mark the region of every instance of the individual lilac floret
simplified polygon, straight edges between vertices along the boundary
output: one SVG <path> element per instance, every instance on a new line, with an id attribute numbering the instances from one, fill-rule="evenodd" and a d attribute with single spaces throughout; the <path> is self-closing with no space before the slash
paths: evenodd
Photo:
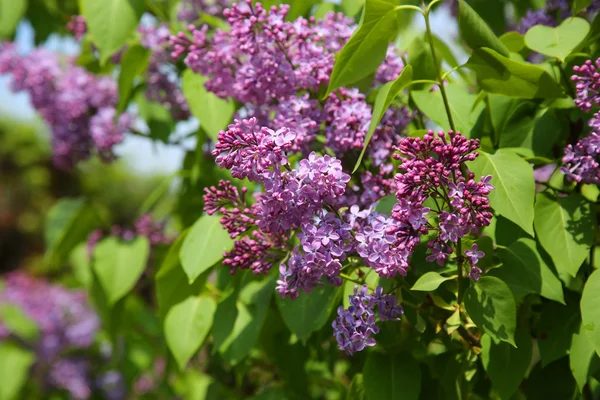
<path id="1" fill-rule="evenodd" d="M 600 58 L 598 58 L 595 63 L 588 59 L 582 66 L 574 66 L 573 69 L 576 74 L 572 75 L 571 80 L 576 82 L 576 95 L 575 104 L 583 111 L 588 112 L 595 106 L 600 106 Z"/>
<path id="2" fill-rule="evenodd" d="M 470 249 L 465 251 L 465 255 L 467 256 L 470 266 L 469 277 L 476 281 L 478 280 L 482 272 L 480 268 L 476 266 L 479 260 L 486 256 L 483 251 L 479 250 L 478 246 L 475 242 Z"/>
<path id="3" fill-rule="evenodd" d="M 568 145 L 565 149 L 565 154 L 562 160 L 565 165 L 560 170 L 566 175 L 568 180 L 588 184 L 600 184 L 600 113 L 598 111 L 589 123 L 593 129 L 588 136 L 580 140 L 574 145 Z"/>
<path id="4" fill-rule="evenodd" d="M 341 262 L 346 259 L 346 253 L 352 250 L 350 229 L 349 225 L 345 224 L 337 218 L 333 212 L 317 215 L 314 222 L 303 224 L 301 232 L 297 235 L 301 243 L 300 248 L 296 248 L 287 265 L 282 263 L 277 289 L 283 297 L 288 296 L 293 299 L 298 297 L 299 289 L 305 292 L 310 292 L 313 288 L 321 283 L 323 276 L 330 283 L 336 286 L 340 286 L 342 282 L 339 274 L 342 267 Z"/>
<path id="5" fill-rule="evenodd" d="M 87 26 L 85 17 L 78 15 L 73 15 L 67 24 L 67 29 L 74 35 L 75 39 L 79 41 L 87 32 Z"/>
<path id="6" fill-rule="evenodd" d="M 218 140 L 212 153 L 220 167 L 229 169 L 234 177 L 240 179 L 247 178 L 252 181 L 265 181 L 264 173 L 274 166 L 277 170 L 283 165 L 287 165 L 287 157 L 285 152 L 290 149 L 296 134 L 287 128 L 282 128 L 276 131 L 258 125 L 255 117 L 248 120 L 236 121 L 225 130 L 219 133 Z"/>
<path id="7" fill-rule="evenodd" d="M 332 323 L 333 331 L 340 350 L 344 350 L 349 356 L 358 351 L 362 351 L 366 347 L 371 347 L 375 345 L 376 341 L 372 336 L 380 332 L 376 322 L 376 307 L 380 321 L 399 320 L 398 316 L 403 314 L 403 310 L 401 306 L 397 305 L 397 299 L 392 295 L 388 294 L 384 295 L 382 287 L 377 287 L 374 294 L 368 294 L 368 289 L 365 284 L 360 289 L 355 285 L 354 294 L 349 296 L 350 306 L 345 310 L 341 305 L 338 309 L 338 316 Z"/>

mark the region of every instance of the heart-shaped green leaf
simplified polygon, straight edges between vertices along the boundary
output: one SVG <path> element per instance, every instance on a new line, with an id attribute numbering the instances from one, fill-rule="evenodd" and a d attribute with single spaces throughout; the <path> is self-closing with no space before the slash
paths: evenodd
<path id="1" fill-rule="evenodd" d="M 541 25 L 537 25 L 528 30 L 525 36 L 525 42 L 528 48 L 542 54 L 556 58 L 562 61 L 584 40 L 590 29 L 589 23 L 584 19 L 575 17 L 567 19 L 559 26 L 555 28 Z"/>

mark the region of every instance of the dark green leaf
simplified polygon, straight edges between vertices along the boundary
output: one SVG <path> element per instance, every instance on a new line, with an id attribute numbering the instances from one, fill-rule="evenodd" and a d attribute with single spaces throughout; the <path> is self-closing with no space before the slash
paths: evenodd
<path id="1" fill-rule="evenodd" d="M 569 54 L 570 55 L 585 38 L 590 30 L 590 25 L 585 19 L 575 17 L 565 19 L 557 28 L 541 25 L 537 25 L 529 29 L 525 36 L 525 42 L 528 48 L 541 54 L 556 58 L 563 62 Z"/>
<path id="2" fill-rule="evenodd" d="M 146 70 L 151 52 L 147 49 L 139 45 L 135 45 L 128 48 L 123 55 L 121 62 L 121 70 L 119 74 L 118 82 L 119 96 L 118 111 L 123 112 L 126 108 L 131 96 L 135 79 L 140 77 Z"/>
<path id="3" fill-rule="evenodd" d="M 478 82 L 485 91 L 518 98 L 555 98 L 563 96 L 563 92 L 561 88 L 548 72 L 542 68 L 535 65 L 510 59 L 490 49 L 482 48 L 474 51 L 466 66 L 476 73 Z"/>
<path id="4" fill-rule="evenodd" d="M 29 375 L 29 371 L 35 360 L 35 355 L 28 350 L 23 349 L 8 341 L 0 343 L 0 380 L 2 383 L 0 386 L 0 400 L 14 400 L 22 398 L 18 395 L 26 382 Z"/>
<path id="5" fill-rule="evenodd" d="M 9 39 L 13 34 L 22 17 L 23 17 L 28 6 L 28 0 L 0 0 L 0 38 L 5 39 Z"/>
<path id="6" fill-rule="evenodd" d="M 292 300 L 288 298 L 283 299 L 281 296 L 276 296 L 276 303 L 287 326 L 301 341 L 306 342 L 312 332 L 318 331 L 324 326 L 328 319 L 331 310 L 330 305 L 335 297 L 337 291 L 336 287 L 329 285 L 323 285 L 312 290 L 311 293 L 303 293 L 298 299 Z"/>
<path id="7" fill-rule="evenodd" d="M 408 62 L 413 68 L 413 79 L 418 80 L 427 79 L 432 80 L 436 80 L 436 70 L 431 51 L 429 46 L 422 35 L 417 35 L 413 40 L 407 49 L 408 55 Z"/>
<path id="8" fill-rule="evenodd" d="M 578 14 L 586 8 L 588 7 L 592 4 L 592 0 L 574 0 L 573 3 L 573 15 L 577 15 Z"/>
<path id="9" fill-rule="evenodd" d="M 421 370 L 415 360 L 408 354 L 390 354 L 386 355 L 374 352 L 371 352 L 368 356 L 364 367 L 363 374 L 364 388 L 366 396 L 371 400 L 385 400 L 392 399 L 417 400 L 419 397 L 421 382 Z"/>
<path id="10" fill-rule="evenodd" d="M 394 205 L 397 203 L 397 199 L 396 199 L 395 195 L 388 195 L 378 200 L 376 211 L 378 212 L 389 216 L 390 215 Z"/>
<path id="11" fill-rule="evenodd" d="M 566 197 L 555 198 L 546 193 L 541 193 L 537 195 L 535 206 L 535 229 L 541 245 L 551 257 L 559 273 L 568 274 L 575 277 L 580 267 L 588 254 L 593 241 L 595 221 L 595 217 L 590 205 L 581 195 L 573 194 Z"/>
<path id="12" fill-rule="evenodd" d="M 219 131 L 226 128 L 230 122 L 235 110 L 233 102 L 219 98 L 213 93 L 206 90 L 204 84 L 208 79 L 203 76 L 189 69 L 184 72 L 182 80 L 182 90 L 189 104 L 191 112 L 200 122 L 205 131 L 213 141 L 217 140 Z"/>
<path id="13" fill-rule="evenodd" d="M 386 83 L 380 90 L 377 96 L 373 107 L 373 111 L 368 131 L 364 143 L 363 148 L 354 168 L 353 173 L 359 168 L 368 145 L 378 125 L 386 111 L 393 101 L 412 79 L 412 67 L 409 65 L 404 67 L 398 78 L 394 81 Z"/>
<path id="14" fill-rule="evenodd" d="M 508 58 L 509 52 L 505 45 L 500 41 L 481 17 L 464 0 L 459 0 L 459 21 L 458 23 L 462 39 L 474 50 L 485 47 L 492 49 Z"/>
<path id="15" fill-rule="evenodd" d="M 347 395 L 346 400 L 365 400 L 365 394 L 364 381 L 363 374 L 359 373 L 354 376 L 351 383 Z"/>
<path id="16" fill-rule="evenodd" d="M 145 269 L 148 261 L 150 246 L 148 239 L 143 236 L 139 236 L 130 242 L 123 241 L 114 237 L 109 237 L 99 242 L 94 251 L 93 268 L 107 297 L 108 303 L 111 306 L 133 289 L 133 288 Z"/>
<path id="17" fill-rule="evenodd" d="M 413 286 L 410 290 L 417 291 L 432 291 L 438 288 L 443 282 L 454 279 L 453 277 L 446 277 L 442 276 L 436 272 L 428 272 L 421 276 Z"/>
<path id="18" fill-rule="evenodd" d="M 490 204 L 495 211 L 518 225 L 533 237 L 533 215 L 535 188 L 532 167 L 520 157 L 509 151 L 501 149 L 494 154 L 490 154 L 480 151 L 478 158 L 471 163 L 469 167 L 477 177 L 492 175 L 491 183 L 495 188 L 489 195 Z"/>
<path id="19" fill-rule="evenodd" d="M 233 241 L 222 227 L 220 223 L 220 217 L 216 215 L 212 216 L 204 215 L 196 221 L 190 230 L 181 247 L 180 256 L 181 263 L 191 283 L 200 275 L 216 263 L 223 258 L 223 253 L 229 251 L 233 246 Z"/>
<path id="20" fill-rule="evenodd" d="M 394 38 L 398 28 L 398 23 L 396 6 L 386 1 L 378 0 L 366 0 L 363 17 L 360 25 L 337 56 L 325 97 L 339 87 L 346 86 L 356 82 L 374 72 L 385 58 L 389 42 Z"/>
<path id="21" fill-rule="evenodd" d="M 470 286 L 465 292 L 464 304 L 469 315 L 476 325 L 484 329 L 486 333 L 496 340 L 504 341 L 516 347 L 514 337 L 516 326 L 516 304 L 512 293 L 507 285 L 503 281 L 498 278 L 490 276 L 483 276 L 475 283 Z"/>
<path id="22" fill-rule="evenodd" d="M 544 308 L 541 315 L 540 322 L 540 333 L 538 341 L 538 345 L 543 367 L 567 355 L 571 347 L 572 336 L 578 331 L 581 320 L 579 308 L 579 301 L 570 301 L 567 297 L 567 305 L 562 305 L 557 303 L 551 302 L 544 303 Z"/>
<path id="23" fill-rule="evenodd" d="M 95 208 L 88 204 L 83 199 L 75 198 L 63 198 L 57 202 L 47 214 L 45 224 L 45 231 L 46 251 L 44 256 L 44 260 L 47 265 L 51 267 L 57 267 L 67 259 L 70 253 L 76 245 L 87 240 L 87 237 L 100 222 L 100 218 Z"/>
<path id="24" fill-rule="evenodd" d="M 101 55 L 101 61 L 103 64 L 115 53 L 120 50 L 133 35 L 142 15 L 144 12 L 144 0 L 105 0 L 101 1 L 93 0 L 80 0 L 81 13 L 85 17 L 89 33 L 93 41 L 97 46 Z"/>
<path id="25" fill-rule="evenodd" d="M 562 285 L 560 281 L 544 261 L 537 250 L 535 241 L 527 238 L 522 238 L 513 243 L 507 248 L 498 250 L 499 256 L 503 263 L 502 267 L 491 270 L 490 274 L 503 280 L 511 289 L 516 297 L 523 297 L 530 293 L 535 293 L 547 298 L 564 304 L 564 299 Z"/>
<path id="26" fill-rule="evenodd" d="M 504 342 L 495 344 L 489 335 L 485 335 L 481 341 L 482 348 L 481 353 L 482 364 L 491 380 L 493 388 L 500 394 L 502 399 L 508 400 L 518 389 L 521 382 L 524 378 L 532 359 L 532 340 L 527 327 L 520 327 L 515 333 L 516 348 Z"/>
<path id="27" fill-rule="evenodd" d="M 164 323 L 165 337 L 168 345 L 178 364 L 180 369 L 183 370 L 192 356 L 194 355 L 210 331 L 213 321 L 213 316 L 216 309 L 215 302 L 210 297 L 202 296 L 191 296 L 171 308 L 166 315 Z"/>

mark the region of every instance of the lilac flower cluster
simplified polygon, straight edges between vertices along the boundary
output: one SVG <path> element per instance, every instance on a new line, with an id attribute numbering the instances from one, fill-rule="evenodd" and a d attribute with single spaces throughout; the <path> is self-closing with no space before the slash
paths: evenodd
<path id="1" fill-rule="evenodd" d="M 474 180 L 474 176 L 470 171 L 463 172 L 464 162 L 474 160 L 478 155 L 475 151 L 479 146 L 478 140 L 469 140 L 460 134 L 449 131 L 447 135 L 442 132 L 436 135 L 431 130 L 422 138 L 404 138 L 398 147 L 400 153 L 394 156 L 402 161 L 399 167 L 401 172 L 395 176 L 397 202 L 393 208 L 391 218 L 375 215 L 369 217 L 356 236 L 358 242 L 357 251 L 367 265 L 371 266 L 382 276 L 389 277 L 406 274 L 408 259 L 420 241 L 420 237 L 434 231 L 438 234 L 429 242 L 430 254 L 426 259 L 431 262 L 435 261 L 440 265 L 444 265 L 453 251 L 452 245 L 469 233 L 477 234 L 479 228 L 489 225 L 492 216 L 487 196 L 493 188 L 490 176 L 484 177 L 478 182 Z M 428 219 L 433 219 L 436 214 L 438 223 L 434 226 Z M 423 205 L 427 200 L 435 209 Z"/>
<path id="2" fill-rule="evenodd" d="M 232 1 L 228 0 L 182 0 L 177 16 L 178 20 L 191 23 L 199 19 L 202 14 L 206 14 L 214 16 L 221 16 L 224 10 L 231 5 Z"/>
<path id="3" fill-rule="evenodd" d="M 67 24 L 67 28 L 74 36 L 76 40 L 80 41 L 87 32 L 87 24 L 84 16 L 78 15 L 73 15 Z"/>
<path id="4" fill-rule="evenodd" d="M 592 129 L 589 135 L 577 142 L 574 146 L 570 144 L 565 148 L 565 154 L 562 160 L 565 165 L 561 169 L 568 179 L 572 181 L 588 184 L 600 184 L 600 112 L 597 112 L 589 122 Z"/>
<path id="5" fill-rule="evenodd" d="M 108 161 L 114 157 L 112 147 L 123 140 L 123 134 L 130 129 L 134 117 L 127 113 L 123 114 L 115 121 L 117 97 L 117 83 L 109 77 L 96 77 L 74 64 L 74 60 L 69 58 L 62 59 L 57 55 L 42 49 L 37 49 L 27 55 L 19 55 L 14 44 L 7 43 L 0 50 L 0 73 L 12 74 L 12 90 L 16 92 L 24 91 L 28 93 L 32 104 L 51 128 L 54 159 L 56 166 L 65 169 L 71 169 L 78 161 L 86 159 L 95 151 L 103 160 Z"/>
<path id="6" fill-rule="evenodd" d="M 573 69 L 576 74 L 572 75 L 571 80 L 576 83 L 576 94 L 575 105 L 585 112 L 589 112 L 594 106 L 600 106 L 600 57 L 594 63 L 592 60 L 588 60 L 581 66 L 574 66 Z"/>
<path id="7" fill-rule="evenodd" d="M 49 385 L 68 391 L 73 399 L 88 399 L 91 394 L 91 385 L 88 371 L 89 366 L 85 360 L 65 354 L 72 351 L 89 348 L 93 344 L 95 335 L 99 327 L 99 319 L 86 302 L 85 292 L 71 291 L 57 285 L 53 285 L 43 280 L 37 279 L 20 272 L 5 275 L 3 289 L 0 293 L 0 306 L 4 305 L 17 306 L 33 321 L 38 325 L 40 333 L 38 341 L 33 344 L 37 354 L 37 362 L 33 370 L 50 371 L 45 378 Z M 0 323 L 0 339 L 4 339 L 12 334 L 8 328 Z"/>
<path id="8" fill-rule="evenodd" d="M 518 29 L 520 33 L 524 34 L 532 27 L 536 25 L 542 25 L 556 27 L 558 23 L 566 18 L 570 15 L 570 9 L 568 0 L 549 0 L 546 4 L 544 8 L 537 10 L 531 10 L 527 11 L 526 16 L 521 19 Z"/>
<path id="9" fill-rule="evenodd" d="M 403 308 L 398 305 L 395 297 L 389 294 L 383 295 L 383 287 L 377 287 L 374 294 L 368 294 L 368 287 L 365 285 L 360 288 L 354 287 L 354 294 L 349 296 L 350 306 L 345 310 L 341 305 L 338 309 L 338 317 L 333 321 L 332 325 L 339 349 L 344 351 L 349 355 L 362 350 L 366 347 L 374 346 L 376 342 L 372 336 L 380 332 L 376 322 L 376 316 L 375 307 L 377 307 L 377 312 L 380 321 L 399 320 L 398 316 L 403 314 Z"/>

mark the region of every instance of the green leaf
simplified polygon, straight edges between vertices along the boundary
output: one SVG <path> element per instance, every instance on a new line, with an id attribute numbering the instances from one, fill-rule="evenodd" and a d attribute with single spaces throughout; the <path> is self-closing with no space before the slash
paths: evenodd
<path id="1" fill-rule="evenodd" d="M 252 281 L 248 283 L 240 290 L 237 305 L 237 315 L 235 322 L 231 331 L 219 348 L 219 351 L 223 356 L 225 360 L 233 364 L 237 363 L 247 356 L 258 340 L 259 334 L 264 323 L 271 298 L 274 291 L 276 278 L 267 279 L 260 281 Z"/>
<path id="2" fill-rule="evenodd" d="M 501 54 L 507 57 L 509 56 L 509 51 L 504 44 L 500 41 L 489 27 L 465 0 L 459 0 L 459 10 L 458 23 L 461 35 L 464 41 L 474 50 L 485 47 L 492 49 Z"/>
<path id="3" fill-rule="evenodd" d="M 380 286 L 380 278 L 378 274 L 371 268 L 365 267 L 360 267 L 350 273 L 350 277 L 355 280 L 359 280 L 364 279 L 364 283 L 373 288 Z M 355 283 L 347 279 L 343 285 L 342 302 L 344 308 L 348 308 L 350 305 L 350 301 L 349 297 L 353 295 L 355 288 L 360 287 Z"/>
<path id="4" fill-rule="evenodd" d="M 534 235 L 533 224 L 533 218 L 535 187 L 532 167 L 524 160 L 514 153 L 500 148 L 495 154 L 489 154 L 480 150 L 479 157 L 469 164 L 469 168 L 479 177 L 490 175 L 492 176 L 491 184 L 496 188 L 488 195 L 491 207 L 499 214 L 515 223 L 532 236 Z"/>
<path id="5" fill-rule="evenodd" d="M 26 314 L 23 311 L 19 306 L 12 304 L 0 304 L 0 322 L 11 332 L 29 342 L 35 342 L 39 336 L 39 329 L 36 323 Z"/>
<path id="6" fill-rule="evenodd" d="M 517 53 L 521 52 L 525 47 L 525 40 L 523 35 L 515 31 L 505 33 L 499 38 L 502 42 L 507 48 L 510 52 Z"/>
<path id="7" fill-rule="evenodd" d="M 145 269 L 148 261 L 150 246 L 148 239 L 143 236 L 139 236 L 130 242 L 123 241 L 114 237 L 109 237 L 99 242 L 94 251 L 93 268 L 97 275 L 102 288 L 106 294 L 108 299 L 108 304 L 111 306 L 133 289 L 133 288 Z"/>
<path id="8" fill-rule="evenodd" d="M 421 382 L 421 371 L 416 361 L 408 354 L 392 354 L 386 355 L 374 352 L 371 352 L 368 356 L 363 371 L 363 377 L 365 393 L 370 400 L 385 400 L 390 399 L 417 400 L 419 397 Z"/>
<path id="9" fill-rule="evenodd" d="M 569 358 L 570 362 L 570 368 L 577 383 L 580 392 L 582 392 L 584 387 L 588 380 L 590 370 L 590 366 L 595 352 L 594 345 L 589 339 L 587 330 L 585 327 L 585 322 L 583 322 L 580 327 L 578 332 L 573 335 L 571 345 Z"/>
<path id="10" fill-rule="evenodd" d="M 575 17 L 565 19 L 557 28 L 541 25 L 534 26 L 528 30 L 525 36 L 525 42 L 528 48 L 541 54 L 556 58 L 563 62 L 585 38 L 590 30 L 590 25 L 585 19 Z"/>
<path id="11" fill-rule="evenodd" d="M 413 68 L 413 80 L 420 80 L 425 79 L 432 80 L 436 80 L 436 70 L 431 51 L 429 46 L 425 39 L 424 35 L 417 35 L 412 41 L 407 50 L 408 54 L 408 62 Z M 414 86 L 418 88 L 424 86 L 421 84 Z"/>
<path id="12" fill-rule="evenodd" d="M 543 304 L 544 307 L 541 314 L 539 327 L 540 333 L 538 343 L 543 368 L 544 367 L 561 358 L 567 355 L 570 351 L 573 334 L 578 332 L 581 321 L 579 306 L 579 299 L 576 301 L 570 301 L 567 297 L 567 304 L 563 305 L 553 302 L 547 302 Z"/>
<path id="13" fill-rule="evenodd" d="M 21 390 L 26 382 L 29 375 L 29 371 L 35 360 L 35 355 L 30 351 L 23 349 L 8 341 L 0 343 L 0 382 L 3 382 L 0 386 L 0 400 L 15 400 L 19 398 L 19 394 Z"/>
<path id="14" fill-rule="evenodd" d="M 589 203 L 579 194 L 572 194 L 566 197 L 555 198 L 545 192 L 537 195 L 535 206 L 535 229 L 539 240 L 542 246 L 551 257 L 559 273 L 568 274 L 575 277 L 580 267 L 587 256 L 593 242 L 595 222 L 595 217 Z"/>
<path id="15" fill-rule="evenodd" d="M 317 332 L 324 326 L 328 319 L 331 310 L 329 305 L 333 302 L 337 292 L 337 288 L 330 285 L 323 285 L 312 290 L 311 293 L 304 293 L 298 298 L 294 300 L 287 298 L 284 299 L 280 296 L 276 296 L 276 303 L 280 311 L 284 321 L 289 330 L 297 336 L 299 340 L 306 342 L 312 332 Z"/>
<path id="16" fill-rule="evenodd" d="M 561 281 L 554 274 L 547 264 L 543 260 L 536 247 L 536 243 L 533 239 L 521 238 L 504 249 L 498 249 L 498 254 L 503 263 L 502 267 L 491 270 L 490 275 L 495 276 L 503 280 L 511 289 L 516 297 L 523 297 L 530 293 L 534 293 L 539 294 L 544 297 L 564 304 L 564 298 Z"/>
<path id="17" fill-rule="evenodd" d="M 346 400 L 364 400 L 365 398 L 364 378 L 362 373 L 357 373 L 353 378 L 347 393 Z"/>
<path id="18" fill-rule="evenodd" d="M 13 34 L 22 17 L 23 17 L 28 6 L 28 0 L 0 0 L 0 38 L 9 39 Z"/>
<path id="19" fill-rule="evenodd" d="M 582 329 L 587 334 L 588 338 L 598 354 L 600 355 L 600 296 L 598 296 L 600 288 L 600 270 L 596 270 L 589 277 L 584 287 L 580 305 L 582 318 Z"/>
<path id="20" fill-rule="evenodd" d="M 86 241 L 88 236 L 100 222 L 100 218 L 95 208 L 79 198 L 63 198 L 56 203 L 47 214 L 45 222 L 45 233 L 46 251 L 44 255 L 45 264 L 50 267 L 57 267 L 67 259 L 70 253 L 75 247 L 78 244 Z"/>
<path id="21" fill-rule="evenodd" d="M 438 288 L 443 282 L 454 279 L 454 278 L 450 277 L 446 277 L 442 276 L 436 272 L 428 272 L 421 276 L 413 286 L 410 290 L 417 291 L 432 291 Z"/>
<path id="22" fill-rule="evenodd" d="M 492 387 L 499 393 L 502 399 L 508 400 L 518 389 L 526 374 L 528 368 L 532 360 L 532 340 L 527 327 L 520 327 L 516 332 L 515 338 L 518 349 L 504 342 L 495 344 L 489 335 L 485 335 L 481 341 L 481 355 L 482 363 L 492 383 Z"/>
<path id="23" fill-rule="evenodd" d="M 386 83 L 380 90 L 375 100 L 371 120 L 362 150 L 354 168 L 353 173 L 359 168 L 368 145 L 380 121 L 392 102 L 407 85 L 412 79 L 412 67 L 408 65 L 403 68 L 403 69 L 398 78 L 394 81 Z"/>
<path id="24" fill-rule="evenodd" d="M 464 304 L 469 315 L 478 327 L 484 329 L 487 334 L 497 341 L 504 341 L 516 347 L 514 337 L 516 326 L 516 304 L 512 293 L 507 285 L 501 279 L 491 276 L 483 276 L 476 282 L 469 287 L 465 292 Z"/>
<path id="25" fill-rule="evenodd" d="M 395 5 L 383 0 L 366 0 L 362 21 L 347 43 L 337 55 L 325 98 L 336 89 L 354 83 L 376 71 L 385 58 L 389 43 L 396 34 L 398 27 L 397 11 Z"/>
<path id="26" fill-rule="evenodd" d="M 472 129 L 475 125 L 481 110 L 485 107 L 483 103 L 475 104 L 477 96 L 468 92 L 464 87 L 454 84 L 449 84 L 445 89 L 449 100 L 449 104 L 456 130 L 469 137 Z M 442 96 L 440 91 L 421 90 L 419 91 L 412 91 L 411 94 L 418 108 L 429 118 L 443 129 L 447 131 L 451 128 L 449 123 Z"/>
<path id="27" fill-rule="evenodd" d="M 223 253 L 232 249 L 233 245 L 233 241 L 222 227 L 220 223 L 220 217 L 216 215 L 212 216 L 206 215 L 199 218 L 191 228 L 189 233 L 184 241 L 179 254 L 182 266 L 188 277 L 191 284 L 201 274 L 223 258 Z"/>
<path id="28" fill-rule="evenodd" d="M 190 359 L 197 351 L 209 332 L 213 322 L 213 318 L 216 308 L 216 304 L 210 297 L 202 296 L 192 296 L 172 307 L 166 315 L 164 322 L 164 328 L 166 341 L 181 370 L 185 369 L 185 367 Z"/>
<path id="29" fill-rule="evenodd" d="M 378 200 L 376 208 L 377 213 L 381 213 L 389 216 L 390 215 L 394 205 L 398 202 L 394 194 L 385 196 Z"/>
<path id="30" fill-rule="evenodd" d="M 123 55 L 121 62 L 121 70 L 119 74 L 118 83 L 119 95 L 118 112 L 121 113 L 126 109 L 131 97 L 134 83 L 136 78 L 139 78 L 146 71 L 151 53 L 149 50 L 139 45 L 135 45 L 128 48 Z"/>
<path id="31" fill-rule="evenodd" d="M 235 106 L 232 101 L 222 99 L 205 89 L 204 83 L 209 79 L 188 69 L 183 73 L 182 82 L 182 90 L 189 104 L 191 112 L 200 122 L 205 131 L 213 141 L 217 140 L 219 131 L 223 130 L 228 126 L 235 111 Z"/>
<path id="32" fill-rule="evenodd" d="M 360 12 L 364 5 L 365 1 L 366 0 L 342 0 L 341 2 L 341 6 L 344 13 L 346 15 L 350 17 L 354 17 Z M 324 4 L 329 4 L 327 3 L 321 3 Z"/>
<path id="33" fill-rule="evenodd" d="M 133 35 L 142 15 L 144 12 L 144 0 L 105 0 L 101 1 L 93 0 L 80 0 L 80 7 L 82 15 L 85 17 L 89 33 L 100 52 L 102 65 L 115 53 L 120 50 Z"/>
<path id="34" fill-rule="evenodd" d="M 529 63 L 517 61 L 503 56 L 490 49 L 482 48 L 474 51 L 466 66 L 476 73 L 479 84 L 486 92 L 501 94 L 512 97 L 529 99 L 536 98 L 555 98 L 564 96 L 560 86 L 545 69 Z"/>
<path id="35" fill-rule="evenodd" d="M 573 3 L 573 15 L 577 15 L 578 14 L 586 8 L 588 7 L 592 4 L 592 0 L 574 0 Z"/>

